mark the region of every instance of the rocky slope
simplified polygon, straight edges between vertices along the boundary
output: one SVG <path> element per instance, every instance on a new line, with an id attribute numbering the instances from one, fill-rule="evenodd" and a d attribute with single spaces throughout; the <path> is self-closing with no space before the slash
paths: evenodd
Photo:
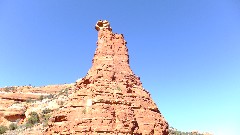
<path id="1" fill-rule="evenodd" d="M 98 32 L 98 37 L 97 46 L 92 63 L 92 66 L 85 77 L 77 81 L 75 87 L 64 106 L 57 111 L 54 112 L 48 124 L 45 134 L 113 134 L 141 134 L 148 135 L 152 134 L 159 135 L 168 135 L 168 124 L 160 112 L 158 108 L 152 99 L 148 91 L 143 88 L 139 77 L 134 74 L 130 68 L 128 50 L 124 38 L 122 34 L 114 34 L 108 21 L 103 21 L 99 20 L 95 27 Z"/>
<path id="2" fill-rule="evenodd" d="M 41 112 L 43 109 L 47 108 L 54 109 L 59 108 L 59 106 L 55 100 L 47 102 L 41 99 L 45 98 L 50 97 L 57 94 L 62 90 L 73 87 L 73 84 L 65 84 L 63 85 L 52 85 L 40 87 L 26 86 L 14 86 L 10 87 L 0 88 L 0 125 L 5 125 L 7 126 L 12 123 L 16 123 L 19 125 L 25 122 L 27 117 L 29 113 L 33 111 L 37 112 Z"/>

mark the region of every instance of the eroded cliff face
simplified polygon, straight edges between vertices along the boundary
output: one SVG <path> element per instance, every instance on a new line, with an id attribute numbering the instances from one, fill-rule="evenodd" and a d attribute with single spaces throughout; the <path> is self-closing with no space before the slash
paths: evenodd
<path id="1" fill-rule="evenodd" d="M 147 91 L 143 88 L 139 77 L 134 74 L 130 68 L 128 50 L 126 46 L 126 42 L 122 34 L 116 34 L 112 33 L 112 29 L 108 21 L 103 21 L 99 20 L 95 27 L 98 32 L 98 37 L 97 46 L 92 63 L 92 66 L 85 77 L 75 83 L 75 89 L 69 97 L 67 104 L 54 113 L 48 124 L 48 127 L 45 134 L 143 134 L 168 135 L 168 124 L 161 114 L 159 110 Z"/>

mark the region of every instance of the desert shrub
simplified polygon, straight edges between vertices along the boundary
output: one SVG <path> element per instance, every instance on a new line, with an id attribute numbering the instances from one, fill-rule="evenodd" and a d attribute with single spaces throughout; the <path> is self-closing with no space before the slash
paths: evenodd
<path id="1" fill-rule="evenodd" d="M 17 129 L 17 124 L 13 123 L 12 122 L 9 126 L 9 130 L 13 130 Z"/>
<path id="2" fill-rule="evenodd" d="M 27 120 L 26 125 L 27 128 L 31 127 L 35 124 L 40 122 L 39 116 L 36 112 L 32 112 L 31 111 L 30 116 Z"/>
<path id="3" fill-rule="evenodd" d="M 26 124 L 22 124 L 18 126 L 18 129 L 25 129 L 26 128 Z"/>
<path id="4" fill-rule="evenodd" d="M 46 114 L 42 115 L 42 119 L 43 121 L 42 120 L 43 126 L 46 126 L 51 116 L 51 114 Z"/>
<path id="5" fill-rule="evenodd" d="M 46 114 L 45 115 L 44 114 L 42 118 L 44 121 L 48 121 L 51 116 L 51 114 Z"/>
<path id="6" fill-rule="evenodd" d="M 83 111 L 82 109 L 82 113 L 85 114 L 86 114 L 86 109 L 85 107 Z"/>
<path id="7" fill-rule="evenodd" d="M 25 101 L 28 103 L 32 103 L 36 101 L 34 100 L 30 98 Z"/>
<path id="8" fill-rule="evenodd" d="M 42 112 L 42 117 L 41 115 L 42 122 L 44 127 L 48 125 L 47 124 L 49 120 L 49 119 L 51 116 L 51 114 L 52 110 L 48 108 L 44 109 Z"/>
<path id="9" fill-rule="evenodd" d="M 117 90 L 121 91 L 121 89 L 118 85 Z"/>
<path id="10" fill-rule="evenodd" d="M 172 128 L 174 127 L 170 127 L 169 130 L 169 135 L 204 135 L 200 133 L 195 133 L 187 132 L 177 131 L 179 130 Z"/>
<path id="11" fill-rule="evenodd" d="M 51 112 L 52 112 L 52 110 L 48 108 L 47 108 L 43 110 L 42 113 L 43 114 L 47 114 Z"/>
<path id="12" fill-rule="evenodd" d="M 8 87 L 4 88 L 4 91 L 7 92 L 13 91 L 17 88 L 12 86 L 10 87 Z"/>
<path id="13" fill-rule="evenodd" d="M 64 103 L 64 101 L 60 101 L 59 100 L 58 105 L 62 106 Z"/>
<path id="14" fill-rule="evenodd" d="M 8 129 L 6 126 L 2 126 L 1 124 L 0 129 L 0 134 L 4 134 Z"/>
<path id="15" fill-rule="evenodd" d="M 46 98 L 50 99 L 54 98 L 54 95 L 52 94 L 48 95 L 47 94 Z"/>
<path id="16" fill-rule="evenodd" d="M 44 98 L 44 96 L 42 94 L 39 98 L 39 100 L 43 100 Z"/>
<path id="17" fill-rule="evenodd" d="M 63 95 L 68 96 L 68 92 L 70 88 L 64 88 L 66 89 L 62 89 L 59 93 L 58 95 Z"/>

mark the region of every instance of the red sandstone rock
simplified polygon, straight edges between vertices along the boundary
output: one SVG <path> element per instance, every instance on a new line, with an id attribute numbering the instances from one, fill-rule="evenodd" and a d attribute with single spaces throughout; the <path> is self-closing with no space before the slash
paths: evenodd
<path id="1" fill-rule="evenodd" d="M 41 87 L 23 86 L 14 86 L 10 87 L 0 88 L 0 125 L 4 125 L 8 126 L 11 122 L 15 122 L 18 120 L 26 121 L 26 119 L 25 119 L 31 111 L 39 111 L 46 103 L 42 103 L 36 104 L 38 103 L 30 104 L 32 103 L 27 104 L 26 101 L 34 100 L 38 100 L 39 99 L 41 95 L 46 96 L 50 94 L 56 94 L 60 92 L 61 90 L 72 87 L 75 84 L 64 84 L 62 85 L 50 85 Z M 53 101 L 48 103 L 48 108 L 51 109 L 55 109 L 59 107 L 58 104 Z M 62 100 L 64 100 L 60 98 L 55 102 Z"/>
<path id="2" fill-rule="evenodd" d="M 4 113 L 4 118 L 8 120 L 10 122 L 16 122 L 18 120 L 24 119 L 26 118 L 25 114 L 26 110 L 27 110 L 26 105 L 16 104 L 14 106 L 13 104 L 10 108 L 9 106 Z"/>
<path id="3" fill-rule="evenodd" d="M 4 125 L 3 121 L 4 122 L 6 122 L 6 119 L 4 118 L 4 114 L 8 107 L 9 107 L 15 102 L 13 100 L 9 100 L 3 99 L 0 98 L 0 125 Z"/>
<path id="4" fill-rule="evenodd" d="M 92 63 L 92 67 L 84 78 L 76 82 L 76 92 L 72 94 L 67 104 L 57 112 L 55 112 L 50 120 L 48 127 L 45 134 L 90 134 L 94 135 L 101 134 L 123 134 L 164 135 L 168 135 L 168 124 L 161 114 L 153 100 L 151 98 L 149 93 L 143 88 L 139 77 L 135 76 L 130 68 L 128 50 L 126 46 L 126 42 L 122 34 L 113 34 L 109 22 L 99 20 L 95 27 L 98 32 L 97 48 Z"/>
<path id="5" fill-rule="evenodd" d="M 41 95 L 40 94 L 28 93 L 3 93 L 5 94 L 1 94 L 0 97 L 0 98 L 5 99 L 19 101 L 24 101 L 32 99 L 36 100 L 37 98 L 38 100 Z"/>
<path id="6" fill-rule="evenodd" d="M 2 88 L 0 88 L 0 93 L 1 91 L 4 95 L 4 91 L 6 93 L 19 93 L 26 94 L 24 93 L 30 94 L 34 94 L 36 95 L 37 93 L 42 94 L 40 93 L 47 94 L 55 94 L 59 92 L 60 90 L 71 87 L 75 84 L 63 84 L 61 85 L 49 85 L 40 87 L 26 86 L 14 86 Z"/>

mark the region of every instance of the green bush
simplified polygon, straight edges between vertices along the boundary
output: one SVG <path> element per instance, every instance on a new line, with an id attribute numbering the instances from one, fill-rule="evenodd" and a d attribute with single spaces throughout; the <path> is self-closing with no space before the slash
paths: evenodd
<path id="1" fill-rule="evenodd" d="M 9 126 L 9 130 L 13 130 L 17 129 L 17 124 L 13 123 L 12 122 Z"/>
<path id="2" fill-rule="evenodd" d="M 0 129 L 0 134 L 4 134 L 8 129 L 6 126 L 2 126 L 1 124 Z"/>
<path id="3" fill-rule="evenodd" d="M 33 125 L 40 122 L 39 116 L 36 112 L 32 112 L 31 111 L 30 116 L 27 120 L 26 125 L 27 128 L 32 127 L 33 127 Z"/>

